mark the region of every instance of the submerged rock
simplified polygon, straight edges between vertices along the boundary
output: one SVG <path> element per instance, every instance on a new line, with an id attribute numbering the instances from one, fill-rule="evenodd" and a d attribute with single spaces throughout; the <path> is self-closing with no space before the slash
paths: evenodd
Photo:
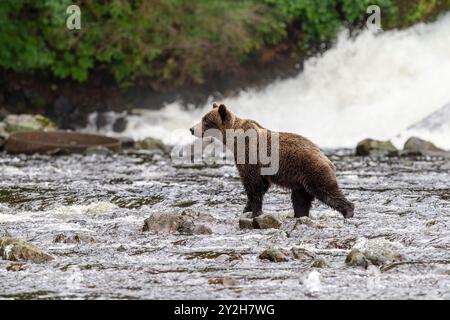
<path id="1" fill-rule="evenodd" d="M 13 271 L 13 272 L 17 271 L 21 271 L 25 269 L 26 267 L 25 263 L 19 262 L 14 262 L 12 263 L 6 267 L 6 270 L 9 271 Z"/>
<path id="2" fill-rule="evenodd" d="M 397 156 L 399 152 L 398 152 L 397 148 L 393 145 L 391 141 L 383 141 L 371 139 L 365 139 L 357 144 L 356 151 L 356 155 L 359 156 L 383 157 L 386 156 Z"/>
<path id="3" fill-rule="evenodd" d="M 50 131 L 58 129 L 57 125 L 53 121 L 48 118 L 41 115 L 32 115 L 28 114 L 14 115 L 12 114 L 7 116 L 4 120 L 6 126 L 6 130 L 9 134 L 17 132 L 30 131 Z"/>
<path id="4" fill-rule="evenodd" d="M 227 263 L 242 261 L 243 259 L 241 254 L 237 253 L 231 253 L 227 254 L 223 254 L 219 255 L 216 259 L 216 261 L 223 262 L 229 262 Z"/>
<path id="5" fill-rule="evenodd" d="M 154 138 L 152 137 L 148 137 L 143 140 L 139 141 L 136 144 L 136 148 L 138 149 L 151 150 L 159 150 L 164 152 L 166 151 L 166 147 L 164 143 L 159 139 Z"/>
<path id="6" fill-rule="evenodd" d="M 177 233 L 189 235 L 212 234 L 212 230 L 207 226 L 201 223 L 197 222 L 199 217 L 191 213 L 182 212 L 184 213 L 155 213 L 144 221 L 144 225 L 142 231 L 146 232 L 161 233 Z"/>
<path id="7" fill-rule="evenodd" d="M 262 215 L 257 217 L 253 219 L 253 223 L 255 228 L 258 229 L 267 229 L 274 228 L 276 229 L 280 227 L 282 223 L 280 222 L 278 218 L 272 215 L 268 214 L 264 214 Z"/>
<path id="8" fill-rule="evenodd" d="M 360 238 L 356 242 L 346 259 L 346 264 L 354 266 L 363 266 L 367 267 L 369 261 L 370 262 L 375 265 L 381 265 L 393 261 L 403 259 L 403 247 L 400 243 L 388 241 L 388 240 L 379 238 L 375 239 Z"/>
<path id="9" fill-rule="evenodd" d="M 279 229 L 282 224 L 278 217 L 275 216 L 270 214 L 264 214 L 257 217 L 253 218 L 252 219 L 250 215 L 245 215 L 239 219 L 239 225 L 240 229 L 268 229 L 272 228 Z"/>
<path id="10" fill-rule="evenodd" d="M 289 253 L 284 250 L 280 249 L 266 249 L 257 257 L 262 260 L 266 260 L 274 262 L 284 262 L 289 260 L 288 255 L 289 257 Z"/>
<path id="11" fill-rule="evenodd" d="M 38 248 L 32 244 L 20 239 L 8 237 L 2 237 L 0 240 L 0 255 L 4 260 L 19 261 L 31 261 L 35 263 L 41 263 L 49 261 L 53 259 L 53 257 L 47 253 Z"/>
<path id="12" fill-rule="evenodd" d="M 411 137 L 405 142 L 404 147 L 400 155 L 411 156 L 441 156 L 450 157 L 450 153 L 436 146 L 431 142 L 415 137 Z"/>
<path id="13" fill-rule="evenodd" d="M 252 229 L 254 228 L 253 224 L 253 220 L 254 219 L 250 218 L 243 217 L 239 219 L 239 228 L 242 229 Z"/>
<path id="14" fill-rule="evenodd" d="M 346 258 L 345 263 L 350 266 L 358 266 L 362 267 L 367 268 L 369 264 L 369 262 L 363 253 L 361 252 L 357 249 L 352 249 L 350 253 L 348 254 Z"/>
<path id="15" fill-rule="evenodd" d="M 322 268 L 326 266 L 327 265 L 326 261 L 322 258 L 317 256 L 315 253 L 308 250 L 304 248 L 296 247 L 291 248 L 291 252 L 295 259 L 300 261 L 303 262 L 310 263 L 312 268 L 313 267 L 318 268 Z"/>
<path id="16" fill-rule="evenodd" d="M 93 243 L 95 242 L 95 238 L 91 236 L 83 235 L 76 234 L 72 235 L 58 234 L 55 238 L 53 242 L 56 243 L 74 244 L 87 243 Z"/>
<path id="17" fill-rule="evenodd" d="M 228 287 L 233 287 L 238 285 L 238 281 L 232 278 L 226 277 L 222 278 L 212 278 L 208 279 L 208 284 L 211 285 L 222 285 Z"/>

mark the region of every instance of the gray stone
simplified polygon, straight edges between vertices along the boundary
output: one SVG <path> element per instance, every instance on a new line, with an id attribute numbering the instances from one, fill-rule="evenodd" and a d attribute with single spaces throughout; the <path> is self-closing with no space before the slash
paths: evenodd
<path id="1" fill-rule="evenodd" d="M 303 262 L 309 263 L 312 267 L 318 268 L 322 268 L 326 266 L 327 265 L 326 261 L 322 258 L 317 256 L 315 253 L 308 250 L 304 248 L 297 247 L 293 247 L 291 250 L 292 254 L 296 260 Z"/>
<path id="2" fill-rule="evenodd" d="M 274 228 L 276 229 L 280 227 L 282 223 L 280 222 L 278 218 L 272 215 L 268 214 L 264 214 L 254 218 L 253 221 L 254 228 L 259 229 L 265 229 Z"/>
<path id="3" fill-rule="evenodd" d="M 357 249 L 352 249 L 350 253 L 348 254 L 346 258 L 345 263 L 350 266 L 360 266 L 366 268 L 369 264 L 368 260 L 367 259 L 364 254 Z"/>
<path id="4" fill-rule="evenodd" d="M 30 131 L 52 131 L 58 128 L 54 122 L 48 118 L 41 115 L 37 115 L 23 114 L 18 115 L 10 114 L 3 121 L 6 126 L 6 130 L 9 134 L 17 132 Z"/>
<path id="5" fill-rule="evenodd" d="M 383 141 L 371 139 L 365 139 L 357 144 L 356 151 L 356 155 L 359 156 L 383 157 L 386 156 L 397 156 L 399 152 L 398 152 L 397 148 L 393 145 L 391 141 Z"/>
<path id="6" fill-rule="evenodd" d="M 239 219 L 239 228 L 242 229 L 252 229 L 254 228 L 253 223 L 253 219 L 251 218 L 246 218 L 244 217 Z"/>
<path id="7" fill-rule="evenodd" d="M 411 137 L 405 142 L 404 147 L 400 155 L 411 156 L 439 156 L 450 157 L 450 153 L 436 146 L 431 142 L 415 137 Z"/>
<path id="8" fill-rule="evenodd" d="M 182 212 L 184 213 L 155 213 L 144 221 L 144 225 L 142 231 L 146 232 L 161 233 L 166 233 L 171 234 L 176 233 L 188 235 L 197 235 L 212 234 L 212 230 L 207 226 L 201 223 L 197 222 L 197 220 L 201 220 L 200 216 L 190 213 Z"/>
<path id="9" fill-rule="evenodd" d="M 116 119 L 112 127 L 114 132 L 119 133 L 121 133 L 125 131 L 128 124 L 128 120 L 124 117 L 119 117 L 121 118 Z"/>
<path id="10" fill-rule="evenodd" d="M 284 262 L 289 260 L 288 255 L 289 257 L 289 253 L 284 250 L 280 249 L 266 249 L 257 257 L 262 260 L 267 260 L 273 262 Z"/>
<path id="11" fill-rule="evenodd" d="M 356 242 L 351 251 L 347 257 L 346 262 L 349 265 L 364 265 L 363 259 L 375 265 L 382 265 L 393 261 L 402 260 L 403 258 L 403 247 L 400 243 L 396 242 L 389 241 L 385 239 L 381 238 L 371 239 L 363 238 L 359 238 Z"/>
<path id="12" fill-rule="evenodd" d="M 47 262 L 53 259 L 53 257 L 47 253 L 38 248 L 32 244 L 20 239 L 9 237 L 2 237 L 0 240 L 0 255 L 4 260 L 19 261 L 30 261 L 36 263 L 42 263 Z"/>
<path id="13" fill-rule="evenodd" d="M 155 138 L 149 137 L 136 143 L 136 148 L 138 149 L 151 150 L 159 150 L 165 152 L 166 148 L 164 144 L 161 140 Z"/>

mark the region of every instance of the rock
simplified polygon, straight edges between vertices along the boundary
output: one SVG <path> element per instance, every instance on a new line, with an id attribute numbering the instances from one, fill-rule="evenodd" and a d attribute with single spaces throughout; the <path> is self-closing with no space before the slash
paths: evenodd
<path id="1" fill-rule="evenodd" d="M 136 143 L 136 148 L 138 149 L 151 150 L 159 150 L 165 152 L 166 148 L 164 144 L 161 140 L 155 138 L 149 137 Z"/>
<path id="2" fill-rule="evenodd" d="M 384 156 L 398 156 L 398 149 L 393 145 L 391 141 L 385 141 L 370 139 L 366 139 L 360 142 L 359 142 L 356 148 L 356 155 L 361 156 L 383 157 Z"/>
<path id="3" fill-rule="evenodd" d="M 7 272 L 8 271 L 12 271 L 14 272 L 17 271 L 21 271 L 25 269 L 26 267 L 27 266 L 23 263 L 21 262 L 14 262 L 12 263 L 6 267 Z"/>
<path id="4" fill-rule="evenodd" d="M 221 262 L 233 262 L 242 261 L 243 259 L 240 253 L 230 253 L 228 254 L 223 254 L 219 255 L 216 259 L 216 261 Z"/>
<path id="5" fill-rule="evenodd" d="M 109 156 L 113 155 L 113 151 L 103 146 L 95 146 L 87 148 L 84 152 L 84 154 L 88 156 L 96 155 L 103 156 Z"/>
<path id="6" fill-rule="evenodd" d="M 125 246 L 121 245 L 116 249 L 118 252 L 126 252 L 127 250 Z"/>
<path id="7" fill-rule="evenodd" d="M 439 148 L 432 143 L 421 139 L 416 137 L 411 137 L 405 142 L 404 147 L 400 155 L 409 156 L 444 156 L 449 157 L 450 153 L 444 150 Z"/>
<path id="8" fill-rule="evenodd" d="M 251 218 L 246 218 L 244 217 L 239 219 L 239 228 L 242 229 L 253 229 L 253 219 Z"/>
<path id="9" fill-rule="evenodd" d="M 325 259 L 319 257 L 317 258 L 313 261 L 313 262 L 311 266 L 315 268 L 324 268 L 328 265 Z"/>
<path id="10" fill-rule="evenodd" d="M 212 234 L 212 230 L 208 226 L 201 224 L 199 225 L 195 225 L 193 230 L 192 233 L 198 235 L 207 235 Z"/>
<path id="11" fill-rule="evenodd" d="M 280 227 L 282 223 L 278 220 L 278 218 L 272 215 L 268 214 L 263 214 L 253 219 L 253 224 L 256 229 L 268 229 L 273 228 L 277 229 Z"/>
<path id="12" fill-rule="evenodd" d="M 386 156 L 397 156 L 398 152 L 397 148 L 393 145 L 391 141 L 382 141 L 370 139 L 365 139 L 357 144 L 356 151 L 356 155 L 359 156 L 383 157 Z"/>
<path id="13" fill-rule="evenodd" d="M 369 263 L 364 254 L 357 249 L 352 249 L 350 253 L 348 254 L 346 258 L 345 263 L 350 266 L 360 266 L 366 268 L 369 264 Z"/>
<path id="14" fill-rule="evenodd" d="M 208 284 L 211 285 L 223 285 L 227 287 L 233 287 L 238 285 L 238 281 L 234 279 L 226 277 L 224 278 L 212 278 L 208 279 Z"/>
<path id="15" fill-rule="evenodd" d="M 239 225 L 240 229 L 267 229 L 274 228 L 276 229 L 280 227 L 282 223 L 281 222 L 278 217 L 275 216 L 270 214 L 264 214 L 254 218 L 251 218 L 251 213 L 249 214 L 244 214 L 239 220 Z"/>
<path id="16" fill-rule="evenodd" d="M 25 241 L 16 238 L 6 237 L 2 237 L 0 240 L 0 255 L 4 260 L 19 261 L 31 261 L 35 263 L 40 263 L 47 262 L 53 259 L 52 256 L 33 245 Z"/>
<path id="17" fill-rule="evenodd" d="M 289 260 L 287 252 L 283 250 L 279 249 L 266 249 L 257 257 L 262 260 L 268 260 L 274 262 L 284 262 Z"/>
<path id="18" fill-rule="evenodd" d="M 363 260 L 369 261 L 375 265 L 382 265 L 392 261 L 399 260 L 403 259 L 402 250 L 403 252 L 403 247 L 400 243 L 396 242 L 392 242 L 385 239 L 379 238 L 374 239 L 360 238 L 356 242 L 351 251 L 347 257 L 346 262 L 349 265 L 363 265 L 365 264 Z M 367 263 L 365 266 L 367 267 Z"/>
<path id="19" fill-rule="evenodd" d="M 58 128 L 56 124 L 48 118 L 41 115 L 32 115 L 28 114 L 14 115 L 12 114 L 7 116 L 4 120 L 6 127 L 6 131 L 10 134 L 15 132 L 30 131 L 52 131 Z"/>
<path id="20" fill-rule="evenodd" d="M 310 263 L 312 268 L 313 267 L 318 268 L 322 268 L 326 266 L 327 265 L 326 261 L 322 258 L 318 257 L 315 253 L 308 250 L 304 248 L 297 247 L 293 247 L 291 250 L 292 254 L 296 260 L 301 260 L 299 261 Z"/>
<path id="21" fill-rule="evenodd" d="M 87 243 L 93 243 L 95 242 L 95 238 L 91 236 L 75 234 L 76 235 L 72 235 L 58 234 L 55 238 L 53 242 L 56 243 L 74 244 Z"/>
<path id="22" fill-rule="evenodd" d="M 188 235 L 197 235 L 212 234 L 212 230 L 204 224 L 198 223 L 199 217 L 189 213 L 184 212 L 182 213 L 155 213 L 144 221 L 144 225 L 142 229 L 143 232 L 163 233 L 167 233 L 171 234 L 176 233 Z"/>
<path id="23" fill-rule="evenodd" d="M 125 131 L 128 124 L 128 122 L 127 118 L 123 117 L 119 117 L 121 118 L 117 118 L 112 127 L 113 131 L 117 133 L 121 133 Z"/>

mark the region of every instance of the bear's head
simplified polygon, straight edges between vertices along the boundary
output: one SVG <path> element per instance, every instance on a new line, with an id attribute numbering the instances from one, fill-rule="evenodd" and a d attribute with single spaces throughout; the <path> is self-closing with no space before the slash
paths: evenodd
<path id="1" fill-rule="evenodd" d="M 214 130 L 218 130 L 224 134 L 225 130 L 233 128 L 234 123 L 236 118 L 234 114 L 223 104 L 217 105 L 215 102 L 211 111 L 204 115 L 200 122 L 190 128 L 191 134 L 201 138 L 209 136 L 214 136 L 214 134 L 208 134 L 208 131 L 212 133 Z"/>

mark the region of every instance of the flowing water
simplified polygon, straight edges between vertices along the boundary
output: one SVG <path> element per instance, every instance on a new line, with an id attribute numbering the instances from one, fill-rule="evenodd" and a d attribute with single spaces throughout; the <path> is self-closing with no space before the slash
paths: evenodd
<path id="1" fill-rule="evenodd" d="M 285 298 L 289 299 L 310 298 L 450 298 L 450 192 L 447 184 L 450 179 L 450 161 L 435 159 L 386 159 L 377 161 L 345 155 L 341 152 L 331 157 L 338 167 L 339 179 L 344 191 L 356 205 L 356 217 L 346 221 L 337 213 L 319 203 L 314 204 L 310 220 L 293 219 L 289 193 L 280 189 L 271 189 L 265 200 L 265 212 L 285 214 L 287 218 L 280 229 L 256 230 L 239 230 L 238 219 L 245 202 L 245 197 L 234 167 L 229 165 L 208 167 L 188 166 L 174 167 L 168 158 L 148 155 L 84 156 L 78 155 L 58 157 L 36 156 L 1 156 L 0 164 L 0 233 L 28 240 L 52 254 L 56 259 L 46 264 L 27 264 L 26 270 L 14 272 L 5 271 L 10 262 L 0 260 L 0 298 L 218 298 Z M 384 271 L 374 267 L 367 269 L 346 266 L 344 262 L 351 246 L 361 237 L 387 240 L 401 243 L 405 263 Z M 158 212 L 180 212 L 184 210 L 202 213 L 208 217 L 207 222 L 214 234 L 208 235 L 171 235 L 142 232 L 144 219 Z M 318 269 L 305 262 L 294 260 L 278 263 L 260 261 L 257 256 L 268 247 L 289 249 L 297 246 L 306 248 L 326 260 L 326 266 Z M 77 235 L 82 239 L 92 237 L 92 241 L 70 244 L 53 242 L 59 234 Z M 318 287 L 308 282 L 308 275 L 315 270 L 320 274 Z M 222 254 L 231 255 L 229 261 L 223 258 Z M 215 284 L 218 278 L 226 284 Z"/>
<path id="2" fill-rule="evenodd" d="M 259 298 L 274 299 L 431 298 L 450 299 L 450 161 L 436 158 L 395 158 L 375 159 L 356 157 L 347 148 L 328 152 L 337 167 L 339 181 L 344 192 L 356 206 L 355 218 L 347 220 L 320 203 L 314 203 L 310 219 L 293 219 L 289 193 L 285 190 L 274 188 L 266 195 L 264 211 L 286 216 L 280 229 L 256 230 L 240 230 L 237 223 L 246 199 L 234 167 L 230 165 L 175 165 L 168 156 L 153 153 L 126 153 L 110 156 L 24 156 L 0 155 L 0 236 L 8 235 L 25 239 L 50 253 L 56 259 L 44 264 L 27 263 L 23 271 L 7 271 L 10 261 L 0 260 L 0 298 L 159 298 L 174 299 L 221 298 L 240 299 Z M 366 33 L 352 40 L 342 34 L 336 46 L 321 57 L 307 61 L 303 72 L 293 79 L 278 81 L 261 91 L 248 91 L 224 100 L 238 115 L 252 118 L 271 128 L 302 133 L 324 147 L 352 147 L 361 137 L 392 138 L 399 145 L 408 134 L 421 132 L 443 147 L 450 149 L 448 108 L 441 108 L 450 101 L 450 15 L 430 25 L 420 25 L 405 31 L 386 32 L 376 36 Z M 172 104 L 159 111 L 143 111 L 128 118 L 128 127 L 124 134 L 136 138 L 156 136 L 171 144 L 191 141 L 187 130 L 209 106 L 189 111 L 183 110 L 179 104 Z M 347 266 L 344 261 L 354 243 L 362 237 L 374 240 L 387 240 L 401 244 L 402 262 L 382 268 L 371 266 L 367 269 Z M 154 234 L 142 231 L 144 220 L 154 214 L 184 211 L 202 214 L 213 232 L 209 235 Z M 304 247 L 326 261 L 320 269 L 305 261 L 292 259 L 278 263 L 262 261 L 257 257 L 263 250 L 271 248 L 290 249 L 294 247 Z M 56 241 L 62 235 L 78 235 L 82 243 L 63 243 Z"/>

